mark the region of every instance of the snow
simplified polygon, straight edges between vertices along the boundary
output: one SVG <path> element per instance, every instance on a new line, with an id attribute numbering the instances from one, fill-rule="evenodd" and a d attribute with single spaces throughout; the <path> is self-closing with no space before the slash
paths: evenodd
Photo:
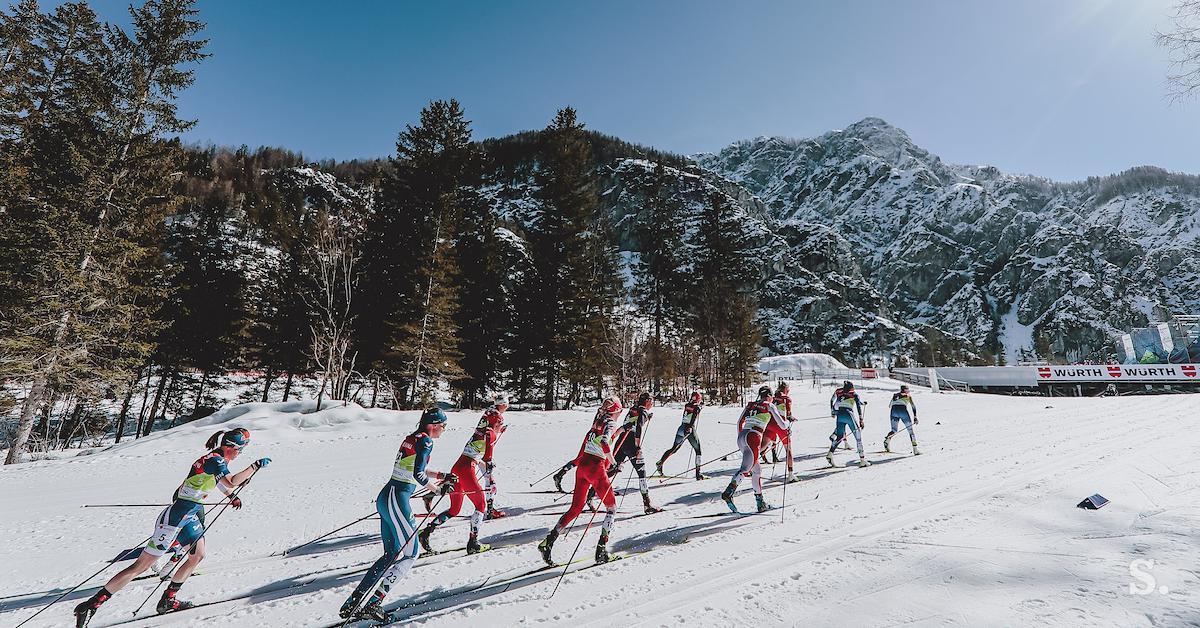
<path id="1" fill-rule="evenodd" d="M 1025 295 L 1017 294 L 1007 312 L 1001 316 L 1001 324 L 998 340 L 1005 353 L 1006 363 L 1014 366 L 1023 360 L 1022 350 L 1033 351 L 1034 347 L 1033 335 L 1034 329 L 1034 324 L 1025 325 L 1019 322 L 1018 317 L 1020 305 Z"/>
<path id="2" fill-rule="evenodd" d="M 713 480 L 650 481 L 654 501 L 669 508 L 664 514 L 634 518 L 620 514 L 611 537 L 612 551 L 649 550 L 611 565 L 568 574 L 552 599 L 556 570 L 492 585 L 480 583 L 539 566 L 535 545 L 567 503 L 533 482 L 574 455 L 592 412 L 509 412 L 510 428 L 497 446 L 499 504 L 512 516 L 483 524 L 483 540 L 496 548 L 474 558 L 448 554 L 422 561 L 390 601 L 435 600 L 403 611 L 404 625 L 442 626 L 787 625 L 824 626 L 1192 626 L 1200 608 L 1200 547 L 1195 543 L 1199 432 L 1191 427 L 1197 397 L 1033 398 L 917 392 L 922 457 L 880 455 L 887 401 L 899 383 L 880 379 L 864 392 L 870 468 L 823 469 L 829 389 L 793 384 L 798 482 L 787 487 L 785 508 L 760 517 L 715 516 L 724 510 L 715 498 L 737 462 L 717 460 L 706 468 Z M 161 502 L 170 495 L 212 431 L 237 425 L 251 428 L 253 442 L 233 468 L 265 455 L 274 459 L 244 492 L 245 508 L 227 513 L 210 527 L 207 559 L 179 596 L 209 606 L 160 618 L 143 611 L 134 625 L 307 626 L 333 623 L 340 603 L 379 551 L 377 524 L 367 520 L 287 558 L 270 556 L 372 512 L 374 497 L 388 477 L 396 448 L 417 414 L 346 406 L 313 413 L 311 402 L 238 405 L 200 421 L 84 457 L 36 462 L 0 468 L 0 625 L 14 625 L 149 533 L 157 508 L 83 509 L 84 504 Z M 706 457 L 734 450 L 736 407 L 706 408 L 699 429 Z M 108 602 L 92 622 L 93 628 L 123 624 L 155 584 L 150 580 L 133 583 Z M 479 413 L 455 412 L 433 455 L 432 467 L 446 470 L 458 455 Z M 647 458 L 654 459 L 670 444 L 681 410 L 660 407 L 646 435 Z M 117 569 L 110 569 L 26 625 L 68 625 L 71 606 L 92 593 Z M 432 537 L 440 548 L 465 542 L 465 521 L 454 521 Z M 565 561 L 587 522 L 586 514 L 554 550 Z M 1097 491 L 1113 502 L 1099 511 L 1077 510 L 1075 503 Z M 1155 578 L 1150 594 L 1132 594 L 1131 585 L 1146 591 L 1130 567 Z M 685 471 L 687 446 L 666 464 L 669 474 Z M 633 486 L 620 511 L 636 513 L 640 501 Z M 579 553 L 589 555 L 599 531 L 592 525 Z M 768 484 L 767 501 L 782 504 L 783 489 Z M 748 492 L 735 498 L 744 509 L 753 505 Z M 784 473 L 780 465 L 763 469 L 768 477 Z"/>
<path id="3" fill-rule="evenodd" d="M 792 372 L 822 370 L 848 370 L 846 366 L 828 354 L 820 353 L 796 353 L 792 354 L 766 357 L 760 360 L 757 367 L 758 371 L 769 374 L 776 372 Z"/>

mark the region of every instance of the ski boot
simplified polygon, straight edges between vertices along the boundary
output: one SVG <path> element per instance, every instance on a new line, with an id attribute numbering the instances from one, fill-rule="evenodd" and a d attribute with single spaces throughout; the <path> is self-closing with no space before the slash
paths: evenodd
<path id="1" fill-rule="evenodd" d="M 484 552 L 492 548 L 487 544 L 483 544 L 479 543 L 476 535 L 472 534 L 469 537 L 466 547 L 466 553 L 469 555 Z"/>
<path id="2" fill-rule="evenodd" d="M 782 462 L 774 445 L 771 449 L 771 452 L 773 460 L 772 464 L 777 464 Z"/>
<path id="3" fill-rule="evenodd" d="M 849 440 L 850 439 L 847 438 L 843 439 L 843 449 L 849 451 L 847 450 L 851 450 L 851 446 L 849 444 Z"/>
<path id="4" fill-rule="evenodd" d="M 85 628 L 88 624 L 98 608 L 112 596 L 107 590 L 103 588 L 90 598 L 79 604 L 74 608 L 74 612 L 76 619 L 76 628 Z"/>
<path id="5" fill-rule="evenodd" d="M 595 560 L 596 564 L 601 564 L 609 562 L 611 558 L 607 550 L 606 545 L 608 538 L 606 533 L 602 533 L 596 549 Z"/>
<path id="6" fill-rule="evenodd" d="M 826 454 L 826 459 L 830 467 L 835 467 L 836 465 L 833 459 L 833 452 L 831 451 Z"/>
<path id="7" fill-rule="evenodd" d="M 547 565 L 551 566 L 555 566 L 552 556 L 552 552 L 554 544 L 559 534 L 557 529 L 552 529 L 544 539 L 538 545 L 538 549 L 541 554 L 542 558 Z"/>
<path id="8" fill-rule="evenodd" d="M 418 535 L 419 544 L 424 553 L 435 553 L 432 547 L 430 538 L 433 531 L 437 528 L 437 523 L 430 521 Z"/>
<path id="9" fill-rule="evenodd" d="M 490 520 L 502 518 L 508 515 L 506 513 L 495 508 L 493 501 L 489 499 L 487 502 L 487 510 L 485 514 L 485 520 Z"/>
<path id="10" fill-rule="evenodd" d="M 557 489 L 560 493 L 564 493 L 568 492 L 564 490 L 561 483 L 567 471 L 565 468 L 554 474 L 553 479 L 555 485 Z"/>
<path id="11" fill-rule="evenodd" d="M 655 474 L 656 476 L 660 476 L 665 477 L 665 473 L 663 469 L 663 462 L 659 461 L 656 465 Z"/>
<path id="12" fill-rule="evenodd" d="M 895 434 L 894 432 L 889 432 L 884 439 L 884 452 L 891 453 L 890 445 L 890 441 Z"/>
<path id="13" fill-rule="evenodd" d="M 799 481 L 798 475 L 797 477 L 793 471 L 789 471 L 785 477 L 785 483 L 792 483 Z"/>
<path id="14" fill-rule="evenodd" d="M 173 586 L 177 583 L 172 583 L 163 594 L 156 607 L 156 611 L 159 615 L 190 609 L 195 605 L 192 602 L 179 600 L 175 597 L 179 587 Z"/>
<path id="15" fill-rule="evenodd" d="M 860 456 L 858 466 L 861 468 L 866 467 L 871 465 L 871 463 L 867 460 L 866 460 L 865 456 Z"/>
<path id="16" fill-rule="evenodd" d="M 377 593 L 360 609 L 356 616 L 360 618 L 372 620 L 381 623 L 385 623 L 391 620 L 390 615 L 382 608 L 383 596 Z"/>
<path id="17" fill-rule="evenodd" d="M 755 495 L 757 512 L 760 513 L 765 512 L 773 508 L 772 506 L 766 503 L 764 497 L 760 494 Z"/>
<path id="18" fill-rule="evenodd" d="M 699 481 L 700 480 L 705 480 L 710 478 L 706 475 L 702 473 L 697 470 L 695 474 L 695 480 Z"/>
<path id="19" fill-rule="evenodd" d="M 422 496 L 422 500 L 425 506 L 426 513 L 432 512 L 434 505 L 434 492 L 431 491 Z"/>
<path id="20" fill-rule="evenodd" d="M 917 441 L 913 439 L 912 443 L 913 453 L 915 455 L 920 455 L 921 452 L 918 449 Z"/>
<path id="21" fill-rule="evenodd" d="M 339 610 L 339 616 L 343 619 L 349 619 L 354 614 L 360 603 L 363 596 L 362 592 L 355 590 L 343 604 Z"/>
<path id="22" fill-rule="evenodd" d="M 721 494 L 721 498 L 733 513 L 737 513 L 738 511 L 733 501 L 733 496 L 736 486 L 731 483 L 727 487 Z"/>
<path id="23" fill-rule="evenodd" d="M 642 493 L 645 514 L 653 514 L 663 512 L 663 508 L 655 506 L 651 503 L 650 498 L 648 493 Z"/>

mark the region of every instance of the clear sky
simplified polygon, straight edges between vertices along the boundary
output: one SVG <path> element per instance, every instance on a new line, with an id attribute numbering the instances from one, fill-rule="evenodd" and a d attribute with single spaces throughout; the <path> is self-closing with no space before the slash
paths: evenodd
<path id="1" fill-rule="evenodd" d="M 455 97 L 463 103 L 478 138 L 546 126 L 557 108 L 572 104 L 589 127 L 627 140 L 685 154 L 716 150 L 736 140 L 762 135 L 809 137 L 876 115 L 909 132 L 914 141 L 952 163 L 977 163 L 1064 180 L 1111 173 L 1144 163 L 1191 173 L 1200 172 L 1200 101 L 1171 104 L 1166 95 L 1167 53 L 1153 42 L 1154 29 L 1168 29 L 1173 0 L 867 0 L 747 2 L 662 0 L 429 2 L 266 0 L 201 0 L 212 57 L 197 68 L 197 83 L 181 96 L 181 110 L 201 122 L 186 139 L 221 144 L 277 145 L 299 150 L 314 159 L 382 156 L 392 153 L 397 132 L 431 99 Z M 122 2 L 103 0 L 94 4 L 105 19 L 121 19 Z"/>

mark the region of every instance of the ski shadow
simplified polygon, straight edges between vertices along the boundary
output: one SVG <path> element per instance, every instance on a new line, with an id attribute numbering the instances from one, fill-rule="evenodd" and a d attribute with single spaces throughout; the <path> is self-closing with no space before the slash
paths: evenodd
<path id="1" fill-rule="evenodd" d="M 480 610 L 487 599 L 512 591 L 516 591 L 558 579 L 566 566 L 538 569 L 534 563 L 530 573 L 489 585 L 485 583 L 481 585 L 462 587 L 455 589 L 435 589 L 389 609 L 394 617 L 394 622 L 399 624 L 433 616 L 442 611 L 451 608 L 458 610 Z M 726 522 L 702 523 L 657 531 L 620 540 L 612 545 L 613 550 L 619 552 L 645 552 L 662 547 L 682 544 L 691 539 L 722 532 L 732 527 Z"/>
<path id="2" fill-rule="evenodd" d="M 379 543 L 381 538 L 379 534 L 373 534 L 363 533 L 321 541 L 279 556 L 283 558 L 287 558 L 320 554 L 344 550 Z"/>

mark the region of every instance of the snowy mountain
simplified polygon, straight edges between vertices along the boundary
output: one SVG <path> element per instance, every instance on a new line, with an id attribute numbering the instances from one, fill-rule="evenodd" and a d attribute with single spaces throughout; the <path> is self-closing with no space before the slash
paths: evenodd
<path id="1" fill-rule="evenodd" d="M 849 269 L 866 280 L 861 292 L 894 313 L 882 316 L 896 329 L 923 324 L 968 341 L 982 357 L 1003 349 L 1012 361 L 1020 348 L 1049 350 L 1059 357 L 1086 357 L 1107 351 L 1114 333 L 1148 323 L 1155 311 L 1193 312 L 1200 309 L 1200 292 L 1192 288 L 1200 278 L 1200 178 L 1142 166 L 1117 175 L 1074 183 L 1058 183 L 1036 177 L 1001 173 L 996 168 L 950 165 L 915 144 L 904 131 L 871 117 L 843 129 L 805 140 L 762 138 L 736 143 L 715 154 L 696 155 L 697 164 L 744 187 L 767 207 L 789 249 L 789 258 L 800 259 L 834 246 L 843 252 L 832 268 L 804 265 L 826 279 Z M 768 326 L 776 351 L 805 350 L 785 334 L 792 322 L 779 315 Z"/>

